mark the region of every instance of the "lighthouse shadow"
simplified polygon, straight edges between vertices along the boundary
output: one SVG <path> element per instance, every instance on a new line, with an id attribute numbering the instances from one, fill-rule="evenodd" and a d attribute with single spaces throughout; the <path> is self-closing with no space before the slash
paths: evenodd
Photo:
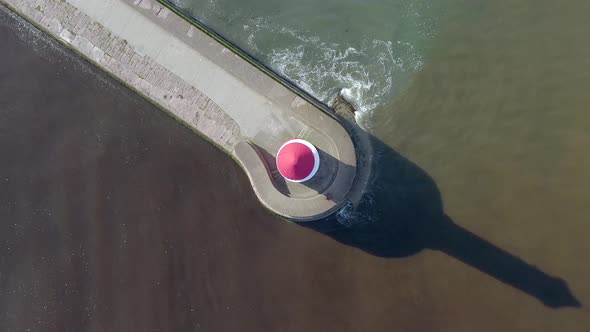
<path id="1" fill-rule="evenodd" d="M 432 178 L 422 169 L 372 136 L 371 139 L 375 152 L 373 160 L 373 184 L 357 206 L 349 206 L 329 219 L 311 222 L 300 223 L 301 226 L 320 232 L 344 244 L 358 248 L 372 255 L 388 258 L 404 257 L 416 254 L 424 249 L 439 250 L 537 299 L 545 305 L 552 308 L 581 306 L 580 302 L 574 297 L 565 281 L 547 273 L 459 226 L 444 212 L 441 194 Z"/>
<path id="2" fill-rule="evenodd" d="M 314 177 L 300 184 L 312 190 L 313 191 L 326 197 L 326 199 L 336 202 L 340 202 L 344 200 L 349 188 L 350 183 L 343 182 L 341 176 L 339 181 L 336 177 L 338 173 L 351 174 L 355 174 L 355 168 L 342 162 L 323 150 L 316 147 L 320 158 L 320 165 L 318 171 Z"/>
<path id="3" fill-rule="evenodd" d="M 254 143 L 252 143 L 262 160 L 263 160 L 269 176 L 277 190 L 285 195 L 290 196 L 291 193 L 285 179 L 281 176 L 276 166 L 276 157 L 265 149 L 258 145 Z"/>

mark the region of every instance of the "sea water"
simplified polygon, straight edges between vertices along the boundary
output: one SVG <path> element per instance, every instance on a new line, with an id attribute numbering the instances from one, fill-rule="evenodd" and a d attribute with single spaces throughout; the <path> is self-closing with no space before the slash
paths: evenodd
<path id="1" fill-rule="evenodd" d="M 369 190 L 362 213 L 375 222 L 406 221 L 408 229 L 417 228 L 432 238 L 452 234 L 464 234 L 463 238 L 446 238 L 448 247 L 472 243 L 447 256 L 438 251 L 410 256 L 409 260 L 390 262 L 392 270 L 408 266 L 420 281 L 423 298 L 433 309 L 418 318 L 429 326 L 417 330 L 442 331 L 505 330 L 548 331 L 557 330 L 582 331 L 589 323 L 588 309 L 552 310 L 548 298 L 568 295 L 542 281 L 563 280 L 580 303 L 590 302 L 590 267 L 580 255 L 590 250 L 587 238 L 590 233 L 590 81 L 590 45 L 588 41 L 590 2 L 583 0 L 561 2 L 546 0 L 498 1 L 470 0 L 416 1 L 394 0 L 312 0 L 290 1 L 255 0 L 173 0 L 212 28 L 327 104 L 340 92 L 360 110 L 360 123 L 374 136 L 378 146 L 375 173 L 378 182 Z M 467 233 L 440 232 L 439 222 L 477 234 L 479 241 Z M 522 273 L 516 266 L 535 266 L 536 273 Z M 390 246 L 406 239 L 391 237 Z M 390 309 L 401 310 L 399 304 Z"/>
<path id="2" fill-rule="evenodd" d="M 415 1 L 401 0 L 385 1 L 333 0 L 319 1 L 309 0 L 295 1 L 173 0 L 172 3 L 188 10 L 191 14 L 283 76 L 289 79 L 326 104 L 330 104 L 339 92 L 353 103 L 361 113 L 372 111 L 400 94 L 407 86 L 412 76 L 424 66 L 426 52 L 434 34 L 435 19 L 430 1 Z"/>

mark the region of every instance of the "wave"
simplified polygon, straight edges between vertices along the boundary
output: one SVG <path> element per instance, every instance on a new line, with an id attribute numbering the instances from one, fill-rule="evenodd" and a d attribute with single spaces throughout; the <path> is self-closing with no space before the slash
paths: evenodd
<path id="1" fill-rule="evenodd" d="M 269 66 L 279 74 L 289 79 L 306 91 L 326 104 L 330 104 L 339 93 L 353 104 L 360 114 L 370 111 L 385 103 L 391 96 L 394 90 L 394 84 L 400 73 L 419 70 L 423 65 L 423 59 L 411 43 L 399 41 L 395 42 L 382 40 L 363 41 L 358 48 L 324 41 L 319 37 L 290 29 L 269 24 L 267 20 L 258 18 L 249 25 L 244 25 L 244 30 L 248 32 L 247 42 L 250 49 L 260 53 L 258 38 L 261 34 L 275 34 L 277 39 L 291 38 L 297 41 L 296 45 L 271 49 L 269 54 L 263 56 Z"/>
<path id="2" fill-rule="evenodd" d="M 246 50 L 282 76 L 290 80 L 324 103 L 330 105 L 339 93 L 357 109 L 359 117 L 389 102 L 401 91 L 411 75 L 423 67 L 424 59 L 417 46 L 431 28 L 423 24 L 429 21 L 420 14 L 423 9 L 412 2 L 400 19 L 415 23 L 412 29 L 421 30 L 414 34 L 406 34 L 398 40 L 366 39 L 357 41 L 363 37 L 358 35 L 336 42 L 329 36 L 324 36 L 309 30 L 300 30 L 286 26 L 270 14 L 258 15 L 262 13 L 255 9 L 249 17 L 244 8 L 236 8 L 232 1 L 225 2 L 218 0 L 172 0 L 177 4 L 192 11 L 206 23 L 210 25 L 227 38 Z"/>

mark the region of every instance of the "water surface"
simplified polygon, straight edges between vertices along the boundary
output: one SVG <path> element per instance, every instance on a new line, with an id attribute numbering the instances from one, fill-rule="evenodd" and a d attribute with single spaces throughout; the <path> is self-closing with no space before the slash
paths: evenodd
<path id="1" fill-rule="evenodd" d="M 367 242 L 348 246 L 320 233 L 283 222 L 262 211 L 242 171 L 230 159 L 130 91 L 31 29 L 2 13 L 0 35 L 4 47 L 0 55 L 0 330 L 34 331 L 586 331 L 590 325 L 590 268 L 584 256 L 589 250 L 588 68 L 590 56 L 584 32 L 588 30 L 586 2 L 572 1 L 567 6 L 547 1 L 503 2 L 452 1 L 431 10 L 425 26 L 394 20 L 402 9 L 421 2 L 323 2 L 334 11 L 323 10 L 321 3 L 282 4 L 291 10 L 315 14 L 306 16 L 283 14 L 282 22 L 296 21 L 300 30 L 321 38 L 320 44 L 362 49 L 363 43 L 399 41 L 419 50 L 416 65 L 401 76 L 391 75 L 392 91 L 373 108 L 366 107 L 365 118 L 382 152 L 377 164 L 380 183 L 375 184 L 360 216 L 373 217 L 375 228 L 389 222 L 402 231 L 373 237 L 368 226 Z M 356 18 L 361 11 L 375 15 L 374 25 L 350 19 L 345 21 L 369 31 L 346 45 L 347 36 L 335 29 L 330 38 L 303 19 L 334 15 L 331 23 L 346 15 Z M 409 240 L 399 234 L 419 235 L 432 249 L 397 245 Z M 339 90 L 352 87 L 339 78 L 326 88 L 326 101 Z M 271 31 L 267 36 L 272 55 L 272 43 L 288 42 Z M 370 68 L 372 57 L 362 58 L 353 68 Z M 273 20 L 276 15 L 251 15 L 255 20 Z M 391 13 L 390 32 L 379 27 Z M 248 10 L 269 10 L 249 0 Z M 248 12 L 246 9 L 231 10 L 227 1 L 224 13 Z M 545 299 L 566 299 L 555 305 Z M 407 233 L 418 226 L 422 233 Z M 305 61 L 313 67 L 313 56 Z M 409 224 L 398 223 L 403 216 Z"/>
<path id="2" fill-rule="evenodd" d="M 586 17 L 590 4 L 581 0 L 558 3 L 551 1 L 474 1 L 452 0 L 439 2 L 378 0 L 366 1 L 309 1 L 305 2 L 175 0 L 208 24 L 325 102 L 342 92 L 363 111 L 361 122 L 376 138 L 384 157 L 377 160 L 377 173 L 388 182 L 378 182 L 368 196 L 364 213 L 367 221 L 376 216 L 381 221 L 399 214 L 389 212 L 396 209 L 424 214 L 437 199 L 408 200 L 426 187 L 434 197 L 440 192 L 441 208 L 454 224 L 471 232 L 550 275 L 565 280 L 576 297 L 584 306 L 590 299 L 590 267 L 581 256 L 590 249 L 586 238 L 590 232 L 590 156 L 587 151 L 590 141 L 590 93 L 590 44 L 586 42 L 590 24 Z M 420 277 L 425 286 L 419 292 L 434 311 L 428 311 L 428 318 L 436 322 L 428 330 L 448 331 L 477 330 L 583 331 L 590 323 L 587 308 L 550 310 L 521 291 L 438 251 L 422 251 L 405 261 Z M 403 170 L 424 174 L 412 186 Z M 409 162 L 388 162 L 402 156 Z M 396 326 L 412 330 L 412 324 Z M 382 49 L 374 45 L 389 45 Z"/>
<path id="3" fill-rule="evenodd" d="M 408 84 L 411 76 L 423 66 L 426 49 L 433 34 L 434 21 L 430 2 L 401 0 L 386 1 L 328 0 L 324 1 L 308 0 L 292 2 L 217 0 L 172 0 L 173 4 L 186 9 L 190 13 L 245 50 L 325 103 L 330 103 L 338 93 L 342 93 L 362 111 L 369 111 L 401 93 Z M 365 20 L 370 17 L 370 24 Z"/>

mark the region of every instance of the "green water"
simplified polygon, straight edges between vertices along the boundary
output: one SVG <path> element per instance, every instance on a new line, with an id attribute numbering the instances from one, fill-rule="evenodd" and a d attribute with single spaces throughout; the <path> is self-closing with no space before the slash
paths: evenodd
<path id="1" fill-rule="evenodd" d="M 414 163 L 430 177 L 440 193 L 444 212 L 456 224 L 554 277 L 563 279 L 582 306 L 577 308 L 554 309 L 544 305 L 531 296 L 436 250 L 400 258 L 418 284 L 420 298 L 429 303 L 428 328 L 433 331 L 586 331 L 590 323 L 590 265 L 586 256 L 590 249 L 590 95 L 590 45 L 588 41 L 590 2 L 581 0 L 563 2 L 530 0 L 476 1 L 450 0 L 436 2 L 384 0 L 374 1 L 299 1 L 295 2 L 218 0 L 214 1 L 174 0 L 222 34 L 326 103 L 340 91 L 362 111 L 361 122 L 388 149 L 392 149 Z M 394 178 L 401 170 L 385 162 L 378 165 L 380 174 L 387 174 L 392 180 L 369 194 L 378 204 L 373 209 L 383 209 L 383 198 L 408 196 L 407 187 L 398 188 Z M 400 331 L 411 324 L 420 315 L 398 321 Z M 408 304 L 390 298 L 377 300 L 403 306 Z"/>
<path id="2" fill-rule="evenodd" d="M 282 75 L 290 79 L 319 99 L 329 104 L 340 91 L 364 111 L 373 110 L 400 93 L 407 86 L 410 79 L 424 64 L 426 50 L 432 40 L 434 20 L 430 3 L 423 1 L 361 1 L 351 0 L 341 1 L 333 0 L 321 1 L 307 0 L 292 2 L 217 0 L 176 0 L 171 2 L 187 9 L 202 21 Z"/>

